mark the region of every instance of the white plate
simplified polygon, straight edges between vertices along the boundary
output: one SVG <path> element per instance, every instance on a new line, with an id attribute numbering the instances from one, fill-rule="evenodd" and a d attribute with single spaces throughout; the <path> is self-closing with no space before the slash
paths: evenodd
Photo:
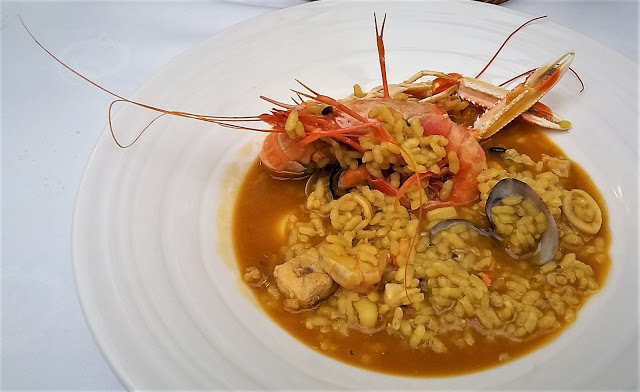
<path id="1" fill-rule="evenodd" d="M 572 132 L 551 136 L 575 160 L 587 169 L 606 198 L 611 219 L 613 264 L 606 286 L 585 305 L 576 323 L 551 344 L 507 365 L 466 376 L 429 379 L 395 377 L 359 369 L 322 356 L 294 339 L 265 316 L 240 281 L 231 248 L 230 220 L 234 192 L 250 162 L 256 157 L 262 135 L 219 128 L 209 124 L 177 118 L 162 118 L 133 148 L 119 150 L 106 132 L 100 140 L 85 173 L 77 201 L 73 233 L 75 271 L 82 304 L 96 339 L 118 376 L 128 388 L 272 388 L 276 389 L 379 388 L 563 388 L 580 386 L 586 375 L 594 375 L 626 344 L 635 342 L 637 254 L 635 244 L 636 188 L 635 84 L 626 80 L 637 75 L 636 67 L 622 56 L 570 30 L 543 19 L 518 33 L 483 78 L 497 83 L 573 49 L 577 54 L 573 65 L 587 85 L 580 95 L 578 82 L 568 74 L 543 101 L 574 123 Z M 325 94 L 342 97 L 356 81 L 367 88 L 380 84 L 372 17 L 374 11 L 388 14 L 385 36 L 389 80 L 398 81 L 423 68 L 474 75 L 490 57 L 505 37 L 530 16 L 477 2 L 322 2 L 271 13 L 231 28 L 186 52 L 162 69 L 136 93 L 134 99 L 165 108 L 220 115 L 259 114 L 271 106 L 257 98 L 261 94 L 285 101 L 297 78 Z M 142 128 L 154 115 L 128 105 L 116 114 L 115 129 L 124 140 Z"/>

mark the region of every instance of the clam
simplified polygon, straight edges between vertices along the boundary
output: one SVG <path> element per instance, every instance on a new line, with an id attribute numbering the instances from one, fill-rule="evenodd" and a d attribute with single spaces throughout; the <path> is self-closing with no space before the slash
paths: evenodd
<path id="1" fill-rule="evenodd" d="M 321 177 L 322 171 L 315 171 L 307 180 L 306 184 L 305 185 L 305 194 L 307 197 L 316 189 L 316 185 L 320 177 Z"/>
<path id="2" fill-rule="evenodd" d="M 456 224 L 463 224 L 471 228 L 482 235 L 504 242 L 504 240 L 500 235 L 496 233 L 493 217 L 492 208 L 500 203 L 501 200 L 510 195 L 519 195 L 533 204 L 537 209 L 543 213 L 547 221 L 547 229 L 540 237 L 537 248 L 534 252 L 523 255 L 517 255 L 511 251 L 507 245 L 506 251 L 513 257 L 517 259 L 527 258 L 538 254 L 537 262 L 541 265 L 553 260 L 558 248 L 558 231 L 556 223 L 547 206 L 535 190 L 525 183 L 519 180 L 512 178 L 505 178 L 497 183 L 489 194 L 485 208 L 486 215 L 492 227 L 488 229 L 483 229 L 466 220 L 460 219 L 451 219 L 440 222 L 431 229 L 430 234 L 432 239 L 439 232 L 447 229 Z"/>

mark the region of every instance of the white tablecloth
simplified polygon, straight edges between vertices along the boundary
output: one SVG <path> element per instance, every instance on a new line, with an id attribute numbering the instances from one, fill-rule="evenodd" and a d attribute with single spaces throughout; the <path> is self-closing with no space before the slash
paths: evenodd
<path id="1" fill-rule="evenodd" d="M 49 2 L 3 3 L 2 32 L 2 318 L 2 389 L 108 389 L 119 390 L 123 388 L 97 348 L 85 321 L 76 294 L 72 266 L 70 233 L 75 198 L 84 168 L 93 148 L 107 121 L 105 110 L 112 98 L 80 80 L 56 64 L 28 37 L 18 18 L 19 14 L 43 44 L 75 68 L 124 96 L 128 96 L 147 78 L 178 54 L 222 29 L 277 8 L 299 4 L 302 0 L 256 1 L 211 1 L 202 2 Z M 511 0 L 502 6 L 536 15 L 547 14 L 551 21 L 562 24 L 598 41 L 637 61 L 638 5 L 636 1 L 563 1 Z M 626 363 L 612 363 L 609 375 L 623 380 L 621 386 L 632 387 L 635 381 L 634 369 Z M 594 376 L 594 388 L 605 384 Z"/>

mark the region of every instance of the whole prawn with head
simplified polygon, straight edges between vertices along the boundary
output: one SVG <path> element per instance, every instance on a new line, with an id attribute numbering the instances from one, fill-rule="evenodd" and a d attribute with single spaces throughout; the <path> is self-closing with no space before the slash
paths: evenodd
<path id="1" fill-rule="evenodd" d="M 380 30 L 375 20 L 376 38 L 383 85 L 365 94 L 356 90 L 352 96 L 339 100 L 317 93 L 303 84 L 309 93 L 297 92 L 300 101 L 293 105 L 284 104 L 268 98 L 260 97 L 278 106 L 269 113 L 258 116 L 235 117 L 215 116 L 168 110 L 127 99 L 104 88 L 73 69 L 52 54 L 24 27 L 38 45 L 60 64 L 81 78 L 116 98 L 109 108 L 109 118 L 114 102 L 125 102 L 160 113 L 129 145 L 123 145 L 117 139 L 109 121 L 113 140 L 123 149 L 135 143 L 155 120 L 167 114 L 209 122 L 234 129 L 268 132 L 260 156 L 261 162 L 275 179 L 302 179 L 318 168 L 339 162 L 336 146 L 361 153 L 366 153 L 362 139 L 395 146 L 396 154 L 392 159 L 396 164 L 410 168 L 396 184 L 381 171 L 371 171 L 366 165 L 354 163 L 341 176 L 337 184 L 344 189 L 365 183 L 407 205 L 405 194 L 412 187 L 421 186 L 422 182 L 449 188 L 446 197 L 420 200 L 418 207 L 418 222 L 423 210 L 448 205 L 462 205 L 474 201 L 478 195 L 476 178 L 487 166 L 484 152 L 478 141 L 491 136 L 517 117 L 555 129 L 568 129 L 567 122 L 557 119 L 550 109 L 538 103 L 539 99 L 555 85 L 568 69 L 574 55 L 570 52 L 553 61 L 532 71 L 525 81 L 509 91 L 472 78 L 432 71 L 421 71 L 405 82 L 391 85 L 387 83 L 383 35 L 386 17 Z M 391 256 L 382 250 L 371 258 L 364 258 L 346 253 L 344 249 L 325 242 L 274 268 L 274 276 L 279 289 L 300 308 L 309 308 L 331 295 L 338 286 L 361 293 L 373 290 L 380 281 Z M 446 139 L 445 156 L 427 171 L 419 170 L 415 157 L 408 153 L 392 135 L 380 116 L 371 116 L 372 110 L 380 107 L 410 123 L 418 123 L 424 136 L 439 135 Z M 455 93 L 460 98 L 488 108 L 470 128 L 457 124 L 437 105 L 438 101 Z M 243 125 L 252 121 L 262 121 L 272 126 L 270 130 Z M 436 76 L 434 81 L 418 82 L 424 76 Z"/>
<path id="2" fill-rule="evenodd" d="M 367 184 L 409 206 L 404 194 L 412 187 L 420 186 L 423 180 L 447 189 L 446 196 L 422 201 L 419 210 L 468 204 L 477 198 L 478 175 L 487 168 L 485 152 L 478 142 L 493 135 L 514 119 L 525 113 L 529 121 L 557 129 L 560 122 L 549 110 L 531 109 L 548 90 L 566 73 L 573 58 L 573 53 L 568 53 L 551 63 L 538 67 L 525 81 L 506 93 L 496 86 L 459 75 L 428 71 L 422 71 L 405 83 L 388 86 L 386 78 L 383 39 L 384 21 L 382 29 L 376 32 L 383 85 L 374 89 L 368 94 L 355 94 L 339 101 L 319 94 L 302 84 L 313 95 L 297 92 L 301 101 L 294 106 L 268 100 L 282 108 L 260 117 L 277 131 L 266 137 L 260 157 L 263 165 L 276 178 L 303 178 L 316 169 L 337 162 L 336 143 L 358 152 L 366 152 L 360 139 L 373 139 L 379 143 L 388 142 L 400 147 L 398 142 L 383 125 L 384 116 L 372 115 L 374 108 L 388 107 L 388 112 L 398 114 L 409 124 L 417 118 L 425 136 L 439 135 L 446 139 L 444 157 L 431 172 L 414 170 L 414 174 L 405 178 L 403 183 L 395 186 L 379 172 L 370 172 L 365 164 L 348 168 L 339 179 L 338 186 L 344 189 Z M 343 288 L 363 293 L 373 289 L 381 279 L 390 257 L 389 253 L 381 252 L 373 262 L 366 262 L 346 253 L 343 247 L 325 243 L 312 251 L 316 260 L 312 271 L 324 273 L 324 281 L 332 280 Z M 482 103 L 489 108 L 469 128 L 455 123 L 444 110 L 437 106 L 437 101 L 451 95 L 458 90 L 462 91 L 461 98 Z M 279 287 L 291 300 L 297 297 L 292 291 L 287 289 L 282 274 L 274 272 Z M 396 161 L 416 168 L 416 161 L 403 150 L 398 153 Z M 416 84 L 416 80 L 426 75 L 437 76 L 433 82 Z M 287 269 L 299 261 L 293 258 L 276 269 Z M 314 301 L 296 299 L 308 307 L 322 300 L 316 296 Z M 327 286 L 318 282 L 318 286 L 307 286 L 307 289 Z M 333 291 L 324 290 L 325 298 Z M 300 276 L 295 282 L 301 282 L 304 277 Z"/>
<path id="3" fill-rule="evenodd" d="M 522 115 L 529 121 L 556 129 L 567 129 L 567 121 L 557 119 L 548 108 L 538 102 L 560 79 L 568 70 L 574 55 L 572 51 L 551 62 L 535 69 L 525 80 L 510 91 L 470 78 L 464 78 L 457 74 L 448 74 L 432 71 L 422 71 L 402 84 L 388 85 L 386 80 L 383 36 L 384 22 L 379 33 L 376 23 L 376 32 L 383 85 L 375 88 L 368 94 L 355 94 L 345 99 L 338 100 L 319 94 L 305 86 L 312 95 L 297 92 L 299 97 L 310 98 L 292 106 L 269 100 L 282 108 L 261 116 L 262 120 L 270 124 L 276 132 L 269 135 L 265 140 L 261 154 L 262 165 L 276 178 L 303 178 L 316 169 L 336 162 L 335 149 L 331 144 L 336 142 L 354 151 L 365 152 L 359 139 L 366 138 L 398 144 L 380 122 L 381 118 L 368 118 L 373 109 L 384 105 L 410 122 L 417 117 L 426 135 L 441 135 L 449 141 L 444 148 L 446 153 L 435 172 L 415 174 L 405 178 L 401 186 L 392 186 L 389 180 L 362 167 L 347 169 L 338 185 L 343 188 L 366 184 L 400 200 L 409 188 L 425 180 L 440 188 L 444 183 L 448 188 L 445 200 L 433 199 L 424 201 L 421 208 L 429 209 L 450 205 L 462 205 L 474 201 L 478 195 L 476 178 L 486 167 L 486 159 L 479 141 L 490 137 L 516 118 Z M 438 101 L 458 92 L 457 97 L 490 107 L 474 121 L 473 127 L 466 127 L 453 122 L 446 111 L 437 106 Z M 430 75 L 438 77 L 430 82 L 417 82 L 421 77 Z M 404 154 L 398 154 L 397 161 L 411 165 Z"/>
<path id="4" fill-rule="evenodd" d="M 383 35 L 386 22 L 386 15 L 380 30 L 374 15 L 378 55 L 383 84 L 367 94 L 357 93 L 345 99 L 339 100 L 319 94 L 302 84 L 312 95 L 296 92 L 301 101 L 292 106 L 264 97 L 260 97 L 279 107 L 264 115 L 239 117 L 215 116 L 163 109 L 125 98 L 99 85 L 58 59 L 38 41 L 23 23 L 24 27 L 37 44 L 55 60 L 77 76 L 116 98 L 109 108 L 110 121 L 112 105 L 118 102 L 129 103 L 160 114 L 146 126 L 130 144 L 123 145 L 117 139 L 109 120 L 112 137 L 119 147 L 126 148 L 134 144 L 155 120 L 165 115 L 195 119 L 234 129 L 268 132 L 260 156 L 262 164 L 274 178 L 283 179 L 303 178 L 315 169 L 337 162 L 335 145 L 339 144 L 355 151 L 365 152 L 360 142 L 362 138 L 399 145 L 378 119 L 367 117 L 373 108 L 385 106 L 400 114 L 405 120 L 419 119 L 426 135 L 440 135 L 448 137 L 447 154 L 437 166 L 446 169 L 428 173 L 419 173 L 403 179 L 403 186 L 395 186 L 379 173 L 373 173 L 362 168 L 353 167 L 343 177 L 350 181 L 340 183 L 344 188 L 364 182 L 401 202 L 408 187 L 418 185 L 422 180 L 445 184 L 441 176 L 449 176 L 449 185 L 453 185 L 446 200 L 425 200 L 420 207 L 428 209 L 446 205 L 459 205 L 473 201 L 479 193 L 475 189 L 475 178 L 486 166 L 484 154 L 477 141 L 491 136 L 520 115 L 529 121 L 556 129 L 568 129 L 569 122 L 557 119 L 550 109 L 537 102 L 565 75 L 574 56 L 571 51 L 550 63 L 539 67 L 531 72 L 524 82 L 509 91 L 479 80 L 435 71 L 421 71 L 402 83 L 389 85 L 387 81 Z M 470 129 L 453 123 L 446 112 L 433 103 L 454 93 L 459 97 L 488 108 L 475 122 Z M 405 150 L 394 159 L 415 169 L 416 163 Z M 272 126 L 270 130 L 243 125 L 253 121 L 262 121 Z M 510 35 L 493 57 L 488 66 L 513 34 L 539 17 L 524 23 Z M 434 81 L 418 82 L 424 76 L 436 76 Z"/>

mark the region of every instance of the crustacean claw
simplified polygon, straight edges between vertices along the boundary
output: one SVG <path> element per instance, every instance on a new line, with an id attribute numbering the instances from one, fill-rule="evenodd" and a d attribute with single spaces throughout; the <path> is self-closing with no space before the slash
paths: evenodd
<path id="1" fill-rule="evenodd" d="M 457 94 L 463 99 L 483 108 L 491 108 L 501 99 L 507 96 L 510 90 L 488 83 L 484 81 L 468 77 L 462 77 L 458 85 Z M 569 121 L 560 118 L 547 106 L 538 101 L 520 116 L 524 121 L 549 129 L 565 131 L 571 128 L 571 124 Z"/>
<path id="2" fill-rule="evenodd" d="M 501 129 L 511 121 L 526 111 L 536 103 L 554 86 L 567 71 L 574 57 L 574 52 L 568 52 L 556 60 L 548 64 L 541 66 L 529 75 L 525 81 L 517 86 L 504 97 L 499 100 L 495 105 L 476 120 L 473 127 L 477 133 L 477 137 L 482 139 L 487 138 L 494 134 Z"/>

